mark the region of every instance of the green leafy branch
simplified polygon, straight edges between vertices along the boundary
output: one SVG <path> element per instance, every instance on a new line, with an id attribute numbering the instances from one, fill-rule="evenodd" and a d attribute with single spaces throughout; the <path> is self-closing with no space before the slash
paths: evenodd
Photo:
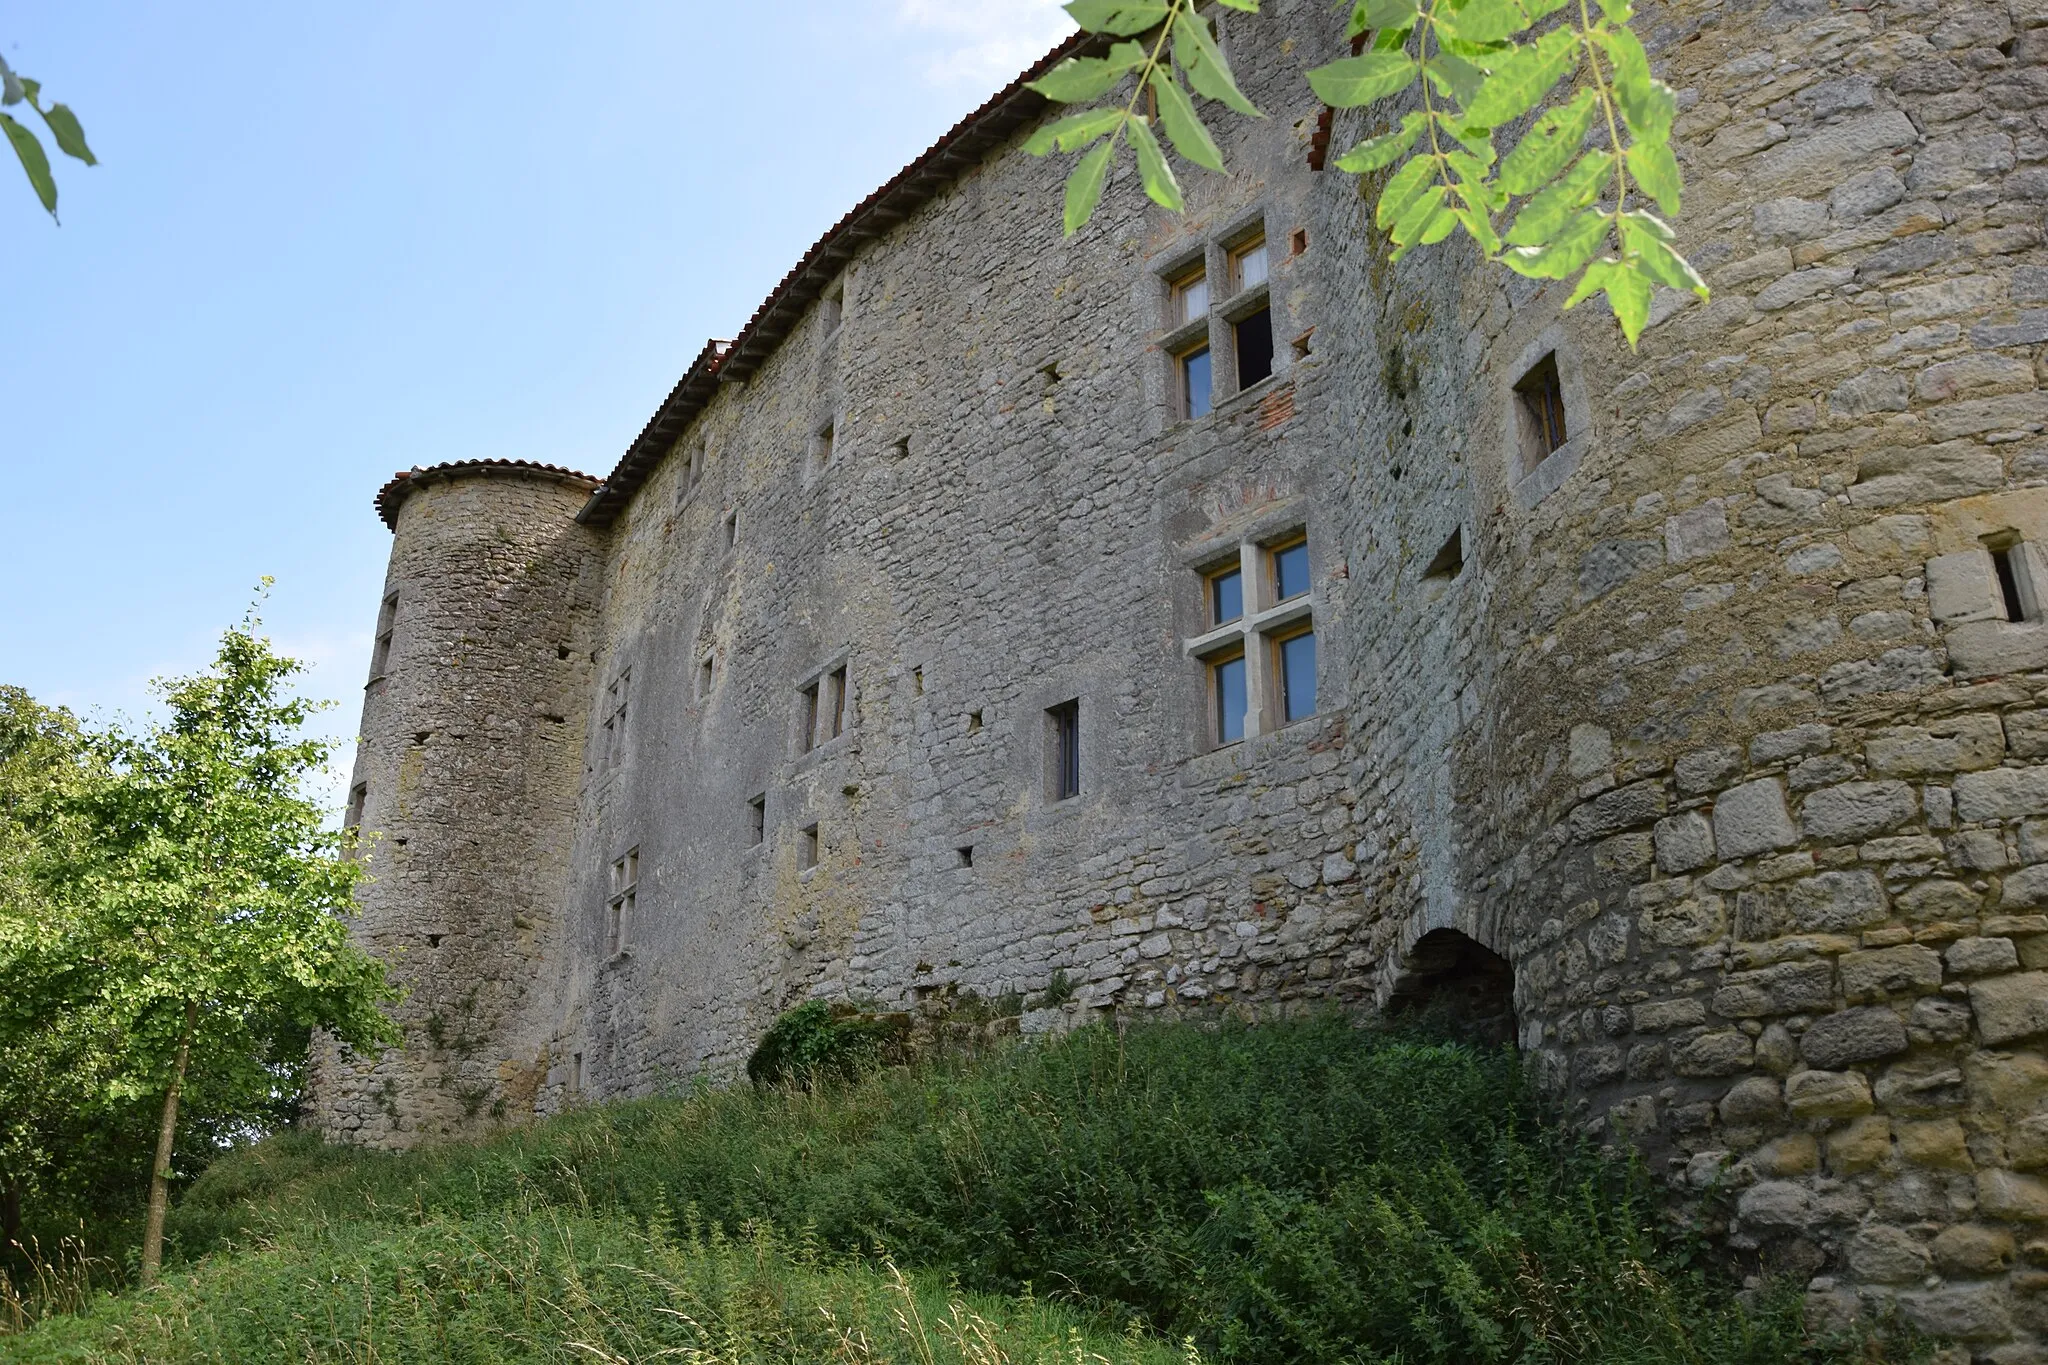
<path id="1" fill-rule="evenodd" d="M 1367 49 L 1306 73 L 1318 98 L 1336 109 L 1369 105 L 1419 85 L 1419 103 L 1390 130 L 1368 137 L 1333 163 L 1358 175 L 1383 171 L 1406 158 L 1380 189 L 1375 219 L 1395 245 L 1394 260 L 1462 230 L 1495 262 L 1533 279 L 1578 279 L 1564 307 L 1603 292 L 1632 347 L 1647 323 L 1655 286 L 1661 284 L 1707 297 L 1707 285 L 1677 250 L 1666 217 L 1678 214 L 1683 182 L 1669 142 L 1677 110 L 1674 92 L 1651 75 L 1646 52 L 1630 27 L 1632 0 L 1351 0 L 1347 34 Z M 1097 99 L 1137 72 L 1130 102 L 1069 115 L 1045 127 L 1025 145 L 1036 154 L 1093 146 L 1069 179 L 1065 226 L 1071 235 L 1099 203 L 1111 158 L 1128 129 L 1148 196 L 1170 210 L 1182 207 L 1179 188 L 1136 104 L 1151 88 L 1172 146 L 1191 162 L 1220 173 L 1222 156 L 1173 72 L 1178 64 L 1197 93 L 1252 115 L 1193 0 L 1074 0 L 1066 9 L 1084 29 L 1125 38 L 1159 28 L 1149 56 L 1138 41 L 1119 42 L 1106 58 L 1069 58 L 1032 87 L 1064 104 Z M 1513 147 L 1502 158 L 1494 138 L 1541 107 Z M 1231 8 L 1256 13 L 1257 0 L 1220 0 Z M 1171 36 L 1175 63 L 1160 60 Z M 1562 85 L 1568 95 L 1543 107 Z"/>
<path id="2" fill-rule="evenodd" d="M 0 107 L 27 103 L 41 118 L 60 151 L 88 165 L 97 164 L 76 115 L 62 102 L 43 106 L 39 82 L 19 75 L 0 57 Z M 0 130 L 4 132 L 44 208 L 55 218 L 58 193 L 49 159 L 36 133 L 7 113 L 0 113 Z"/>
<path id="3" fill-rule="evenodd" d="M 1135 73 L 1129 100 L 1066 116 L 1037 130 L 1025 145 L 1034 155 L 1087 149 L 1067 181 L 1064 214 L 1065 232 L 1070 236 L 1089 220 L 1100 200 L 1114 154 L 1127 138 L 1134 147 L 1144 191 L 1155 203 L 1176 212 L 1185 205 L 1182 191 L 1152 125 L 1155 117 L 1175 151 L 1194 164 L 1219 173 L 1225 169 L 1222 154 L 1196 110 L 1188 89 L 1246 116 L 1263 116 L 1239 89 L 1207 21 L 1193 13 L 1194 0 L 1073 0 L 1064 7 L 1084 29 L 1127 39 L 1113 44 L 1105 58 L 1077 57 L 1065 60 L 1029 87 L 1058 103 L 1082 103 L 1100 98 Z M 1256 13 L 1258 0 L 1218 0 L 1229 8 Z M 1131 38 L 1157 30 L 1149 47 Z M 1138 112 L 1149 91 L 1154 115 Z"/>

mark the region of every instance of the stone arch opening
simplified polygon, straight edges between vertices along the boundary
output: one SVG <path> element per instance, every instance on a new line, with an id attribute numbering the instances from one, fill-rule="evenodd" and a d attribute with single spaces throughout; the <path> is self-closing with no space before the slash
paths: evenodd
<path id="1" fill-rule="evenodd" d="M 1516 1022 L 1513 1005 L 1514 971 L 1509 961 L 1458 930 L 1439 928 L 1422 935 L 1403 957 L 1386 1008 L 1390 1016 L 1423 1014 L 1461 1040 L 1492 1046 L 1515 1042 Z"/>

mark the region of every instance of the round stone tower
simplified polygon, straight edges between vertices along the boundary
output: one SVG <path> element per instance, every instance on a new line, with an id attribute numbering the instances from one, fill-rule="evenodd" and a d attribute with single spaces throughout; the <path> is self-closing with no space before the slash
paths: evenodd
<path id="1" fill-rule="evenodd" d="M 365 832 L 370 875 L 359 894 L 358 937 L 409 994 L 395 1010 L 405 1041 L 379 1058 L 354 1056 L 326 1041 L 316 1054 L 311 1116 L 328 1135 L 369 1145 L 404 1146 L 428 1137 L 529 1115 L 549 1061 L 523 1021 L 551 945 L 568 875 L 592 668 L 591 624 L 601 539 L 574 519 L 597 480 L 564 469 L 513 461 L 472 461 L 401 472 L 378 493 L 377 509 L 394 533 L 350 797 L 349 818 Z"/>
<path id="2" fill-rule="evenodd" d="M 1726 1193 L 1730 1241 L 1801 1277 L 1822 1316 L 1890 1309 L 2000 1365 L 2048 1361 L 2048 437 L 2048 250 L 2048 8 L 2037 1 L 1678 3 L 1639 7 L 1657 72 L 1681 93 L 1678 138 L 1688 183 L 1679 241 L 1714 286 L 1711 303 L 1666 294 L 1635 353 L 1603 310 L 1560 311 L 1563 289 L 1515 279 L 1453 251 L 1390 268 L 1364 228 L 1358 283 L 1378 315 L 1354 362 L 1364 440 L 1350 577 L 1377 585 L 1420 581 L 1428 551 L 1386 531 L 1462 519 L 1475 572 L 1389 611 L 1355 669 L 1358 786 L 1409 784 L 1361 836 L 1360 864 L 1414 910 L 1387 927 L 1389 991 L 1413 990 L 1459 933 L 1511 962 L 1520 1041 L 1593 1130 L 1642 1145 L 1682 1189 Z"/>

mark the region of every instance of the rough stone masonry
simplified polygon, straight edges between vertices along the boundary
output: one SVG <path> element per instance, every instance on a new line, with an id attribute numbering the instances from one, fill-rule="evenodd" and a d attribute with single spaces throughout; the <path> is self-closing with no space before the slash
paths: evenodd
<path id="1" fill-rule="evenodd" d="M 480 459 L 399 475 L 378 497 L 395 539 L 353 805 L 375 842 L 359 932 L 409 986 L 405 1046 L 377 1059 L 323 1054 L 312 1109 L 329 1134 L 389 1146 L 735 1069 L 771 1018 L 800 999 L 1030 998 L 1029 1031 L 1095 1016 L 1379 1005 L 1511 977 L 1518 1042 L 1594 1130 L 1636 1141 L 1678 1186 L 1736 1191 L 1732 1238 L 1804 1273 L 1821 1316 L 1885 1307 L 1999 1365 L 2048 1361 L 2048 405 L 2041 383 L 2048 332 L 2048 0 L 1646 4 L 1637 26 L 1682 103 L 1683 244 L 1714 286 L 1710 304 L 1670 295 L 1635 354 L 1607 318 L 1446 245 L 1390 267 L 1356 179 L 1315 165 L 1386 113 L 1326 115 L 1299 75 L 1342 49 L 1326 5 L 1285 1 L 1221 19 L 1248 92 L 1272 117 L 1225 122 L 1230 177 L 1193 174 L 1189 214 L 1158 213 L 1125 175 L 1079 237 L 1059 238 L 1060 165 L 1020 151 L 1043 102 L 1011 86 L 822 238 L 732 343 L 708 346 L 607 479 Z"/>

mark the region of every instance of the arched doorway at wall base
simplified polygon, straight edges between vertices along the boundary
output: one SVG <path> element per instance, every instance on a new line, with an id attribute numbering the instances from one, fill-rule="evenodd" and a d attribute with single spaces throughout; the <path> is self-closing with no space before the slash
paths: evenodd
<path id="1" fill-rule="evenodd" d="M 1513 1008 L 1514 972 L 1510 962 L 1467 935 L 1454 929 L 1439 928 L 1422 935 L 1403 957 L 1385 1006 L 1389 1018 L 1424 1014 L 1458 1039 L 1492 1047 L 1516 1041 L 1516 1022 Z"/>

